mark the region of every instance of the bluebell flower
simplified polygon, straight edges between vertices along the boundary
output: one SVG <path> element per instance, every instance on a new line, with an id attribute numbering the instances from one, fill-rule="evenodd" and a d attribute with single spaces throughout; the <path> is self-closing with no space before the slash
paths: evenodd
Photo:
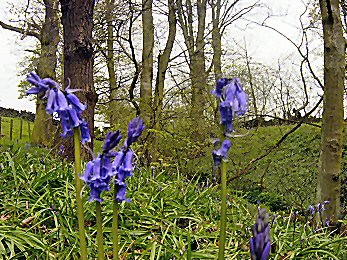
<path id="1" fill-rule="evenodd" d="M 103 153 L 98 155 L 98 157 L 87 163 L 85 171 L 83 176 L 80 176 L 80 179 L 84 181 L 91 189 L 89 201 L 95 200 L 101 202 L 103 200 L 99 197 L 103 191 L 109 191 L 109 184 L 111 179 L 115 174 L 112 163 L 112 158 L 117 154 L 111 151 L 119 142 L 121 138 L 119 131 L 112 133 L 113 132 L 108 133 L 103 146 Z"/>
<path id="2" fill-rule="evenodd" d="M 267 260 L 269 257 L 271 246 L 270 238 L 269 215 L 267 214 L 265 209 L 261 209 L 259 212 L 256 222 L 253 229 L 253 236 L 250 240 L 250 249 L 251 259 L 254 260 Z"/>
<path id="3" fill-rule="evenodd" d="M 89 130 L 88 123 L 84 120 L 82 120 L 80 124 L 81 136 L 81 141 L 83 144 L 87 142 L 91 142 L 91 138 Z"/>
<path id="4" fill-rule="evenodd" d="M 225 78 L 222 78 L 217 81 L 216 89 L 211 91 L 212 94 L 216 96 L 217 99 L 221 98 L 223 88 L 229 83 L 229 79 Z"/>
<path id="5" fill-rule="evenodd" d="M 130 121 L 130 122 L 128 126 L 128 137 L 126 142 L 126 146 L 128 147 L 137 140 L 142 133 L 145 127 L 144 124 L 143 120 L 140 119 L 140 117 L 137 117 Z"/>
<path id="6" fill-rule="evenodd" d="M 129 202 L 130 200 L 126 198 L 126 183 L 125 179 L 132 176 L 134 168 L 132 162 L 134 154 L 130 148 L 130 145 L 136 141 L 142 133 L 145 127 L 142 120 L 138 117 L 132 120 L 131 120 L 128 126 L 128 137 L 124 144 L 122 148 L 117 154 L 113 163 L 113 170 L 115 173 L 116 178 L 115 179 L 115 184 L 117 188 L 117 192 L 116 199 L 120 202 L 125 201 Z"/>
<path id="7" fill-rule="evenodd" d="M 312 217 L 313 217 L 315 213 L 315 208 L 311 205 L 310 204 L 307 211 L 311 216 Z"/>
<path id="8" fill-rule="evenodd" d="M 61 136 L 66 137 L 73 135 L 73 128 L 80 127 L 82 139 L 82 143 L 88 142 L 92 141 L 90 135 L 87 122 L 82 119 L 81 115 L 82 111 L 86 109 L 86 106 L 82 104 L 79 100 L 76 95 L 72 94 L 77 90 L 70 89 L 69 85 L 65 91 L 62 91 L 58 83 L 53 80 L 49 78 L 41 79 L 38 75 L 31 71 L 27 78 L 28 82 L 34 85 L 34 87 L 28 90 L 26 94 L 35 94 L 44 93 L 43 99 L 47 99 L 46 112 L 49 114 L 57 113 L 58 117 L 60 118 L 63 132 Z"/>
<path id="9" fill-rule="evenodd" d="M 102 148 L 103 153 L 107 153 L 113 149 L 120 141 L 122 137 L 119 130 L 115 132 L 109 132 L 106 137 L 105 140 L 104 144 Z"/>
<path id="10" fill-rule="evenodd" d="M 242 86 L 238 78 L 235 78 L 230 81 L 229 79 L 225 78 L 221 78 L 217 83 L 215 90 L 212 90 L 212 94 L 216 96 L 216 98 L 220 99 L 219 105 L 220 111 L 220 123 L 226 126 L 226 134 L 232 132 L 233 132 L 232 121 L 233 123 L 233 115 L 239 116 L 243 115 L 247 112 L 248 106 L 247 101 L 248 97 L 243 90 Z"/>
<path id="11" fill-rule="evenodd" d="M 220 149 L 217 150 L 219 142 L 219 140 L 215 142 L 215 147 L 212 153 L 214 161 L 214 167 L 216 167 L 221 164 L 221 162 L 223 158 L 225 159 L 229 150 L 231 146 L 231 144 L 230 140 L 226 139 L 225 139 L 222 144 Z"/>
<path id="12" fill-rule="evenodd" d="M 321 203 L 318 203 L 316 207 L 317 208 L 317 212 L 320 213 L 325 210 L 325 206 L 323 205 L 330 204 L 330 203 L 329 199 L 328 201 L 325 201 Z"/>

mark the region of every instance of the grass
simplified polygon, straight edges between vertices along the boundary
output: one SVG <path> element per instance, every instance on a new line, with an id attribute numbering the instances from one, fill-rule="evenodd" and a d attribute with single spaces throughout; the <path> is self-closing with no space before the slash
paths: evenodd
<path id="1" fill-rule="evenodd" d="M 2 142 L 10 141 L 10 125 L 11 119 L 13 120 L 13 124 L 12 141 L 20 141 L 18 140 L 25 142 L 29 141 L 29 123 L 30 125 L 30 131 L 32 131 L 33 127 L 33 123 L 19 118 L 15 118 L 5 117 L 1 116 L 1 136 L 0 138 L 3 139 Z M 22 122 L 22 138 L 20 138 L 20 130 L 21 120 Z"/>
<path id="2" fill-rule="evenodd" d="M 125 259 L 189 259 L 215 259 L 218 252 L 218 243 L 220 211 L 219 187 L 211 184 L 197 173 L 189 179 L 181 172 L 157 167 L 153 176 L 150 169 L 138 168 L 129 182 L 128 196 L 133 202 L 120 204 L 120 255 Z M 0 255 L 4 259 L 78 259 L 77 228 L 76 210 L 74 204 L 73 166 L 61 160 L 47 156 L 47 151 L 29 147 L 22 144 L 2 145 L 0 155 L 1 167 L 0 194 L 2 201 L 0 208 Z M 312 222 L 303 214 L 293 221 L 290 212 L 278 211 L 275 223 L 271 225 L 272 248 L 271 259 L 347 259 L 346 237 L 330 235 L 328 231 L 320 228 L 319 223 Z M 250 203 L 243 193 L 228 188 L 228 194 L 226 259 L 249 259 L 249 240 L 252 235 L 252 228 L 257 214 L 257 205 Z M 96 258 L 95 203 L 84 202 L 89 257 Z M 103 213 L 104 237 L 106 244 L 105 251 L 110 259 L 112 255 L 111 235 L 112 210 L 112 194 L 104 193 Z M 84 190 L 84 198 L 88 198 L 88 190 Z M 270 218 L 276 213 L 270 211 Z"/>
<path id="3" fill-rule="evenodd" d="M 128 196 L 133 202 L 121 204 L 119 217 L 120 233 L 120 256 L 125 259 L 216 259 L 219 242 L 220 200 L 220 188 L 209 181 L 211 165 L 211 147 L 207 145 L 200 147 L 188 144 L 191 149 L 202 150 L 200 157 L 188 158 L 192 154 L 172 150 L 172 155 L 162 159 L 162 165 L 155 165 L 155 171 L 153 176 L 151 169 L 140 167 L 136 169 L 133 177 L 129 179 Z M 271 259 L 347 259 L 347 238 L 343 232 L 338 236 L 329 233 L 320 223 L 306 215 L 307 205 L 314 201 L 315 176 L 318 165 L 319 143 L 319 129 L 311 126 L 304 126 L 286 140 L 280 148 L 273 151 L 269 156 L 253 165 L 249 173 L 228 186 L 227 232 L 226 259 L 249 259 L 249 241 L 257 212 L 258 200 L 267 208 L 271 218 L 277 213 L 276 219 L 271 225 L 271 234 L 272 242 Z M 78 233 L 74 194 L 73 165 L 52 156 L 50 152 L 44 149 L 33 148 L 26 144 L 28 137 L 23 130 L 23 140 L 9 142 L 6 132 L 9 120 L 3 117 L 3 129 L 5 135 L 0 144 L 0 195 L 2 199 L 0 206 L 0 259 L 78 259 Z M 228 171 L 230 176 L 244 167 L 246 162 L 260 155 L 274 144 L 292 126 L 282 126 L 243 130 L 246 136 L 233 139 L 233 146 L 229 154 L 230 167 Z M 88 251 L 90 258 L 97 258 L 95 203 L 84 203 Z M 104 192 L 102 204 L 105 248 L 108 258 L 112 257 L 111 231 L 112 215 L 112 194 Z M 85 202 L 89 192 L 86 187 L 83 195 Z M 14 131 L 13 137 L 19 136 L 19 131 Z M 298 213 L 296 218 L 291 217 L 294 211 Z M 101 148 L 101 142 L 97 142 L 97 149 Z M 19 125 L 19 120 L 14 119 L 15 125 Z M 176 141 L 165 138 L 168 143 Z M 347 224 L 345 219 L 343 225 Z"/>

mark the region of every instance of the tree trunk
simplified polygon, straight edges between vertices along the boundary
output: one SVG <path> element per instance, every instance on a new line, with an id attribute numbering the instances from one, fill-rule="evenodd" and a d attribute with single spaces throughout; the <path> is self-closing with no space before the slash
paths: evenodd
<path id="1" fill-rule="evenodd" d="M 117 106 L 118 105 L 116 101 L 117 94 L 116 92 L 117 82 L 115 74 L 114 57 L 114 51 L 113 40 L 114 36 L 113 31 L 113 27 L 112 23 L 113 19 L 114 6 L 115 2 L 114 0 L 108 0 L 107 3 L 106 11 L 107 33 L 107 66 L 109 77 L 110 98 L 108 111 L 110 116 L 110 123 L 111 129 L 115 130 L 117 126 L 117 120 L 119 117 Z"/>
<path id="2" fill-rule="evenodd" d="M 168 67 L 170 55 L 172 50 L 176 35 L 176 25 L 175 4 L 175 0 L 168 0 L 168 5 L 169 13 L 168 17 L 169 29 L 169 33 L 166 44 L 165 48 L 162 54 L 159 54 L 158 59 L 158 66 L 154 98 L 154 114 L 153 121 L 155 130 L 158 131 L 160 130 L 160 123 L 163 105 L 164 93 L 164 87 L 165 75 Z M 157 134 L 157 132 L 154 132 L 153 143 L 153 148 L 152 157 L 153 161 L 156 161 L 156 155 L 159 149 L 160 135 Z"/>
<path id="3" fill-rule="evenodd" d="M 58 4 L 58 0 L 44 0 L 45 8 L 45 20 L 42 27 L 40 37 L 41 51 L 38 63 L 37 74 L 42 78 L 48 78 L 56 79 L 56 74 L 55 70 L 57 65 L 57 48 L 59 41 L 59 22 L 57 10 Z M 51 145 L 51 141 L 54 129 L 53 125 L 52 116 L 46 113 L 45 109 L 46 107 L 46 101 L 41 99 L 43 95 L 37 97 L 35 118 L 33 130 L 30 141 L 32 145 L 44 146 L 48 147 Z"/>
<path id="4" fill-rule="evenodd" d="M 247 47 L 245 47 L 245 55 L 247 68 L 248 78 L 248 82 L 250 86 L 252 102 L 253 107 L 256 120 L 259 116 L 258 113 L 258 109 L 256 101 L 255 91 L 253 81 L 253 77 L 251 69 L 250 64 L 251 61 L 249 56 L 248 55 Z"/>
<path id="5" fill-rule="evenodd" d="M 320 6 L 322 18 L 324 43 L 324 98 L 321 147 L 321 165 L 318 177 L 317 198 L 319 203 L 327 200 L 331 203 L 325 206 L 326 210 L 322 212 L 324 222 L 327 218 L 332 225 L 336 225 L 340 215 L 341 163 L 343 136 L 343 115 L 344 111 L 343 104 L 343 95 L 345 80 L 345 42 L 340 15 L 339 0 L 320 0 Z"/>
<path id="6" fill-rule="evenodd" d="M 213 65 L 215 78 L 216 82 L 222 77 L 221 64 L 222 49 L 221 42 L 220 20 L 220 16 L 221 2 L 220 0 L 213 0 L 212 2 L 211 0 L 212 14 L 212 39 L 213 57 L 213 61 L 212 59 Z"/>
<path id="7" fill-rule="evenodd" d="M 196 38 L 193 29 L 193 7 L 191 1 L 187 0 L 184 7 L 182 0 L 178 0 L 178 15 L 189 57 L 190 78 L 192 87 L 191 96 L 191 127 L 193 136 L 198 140 L 201 139 L 201 128 L 203 125 L 203 113 L 206 102 L 205 103 L 205 98 L 207 90 L 207 75 L 205 67 L 205 55 L 204 50 L 205 46 L 204 37 L 206 10 L 206 0 L 197 0 L 197 6 L 198 24 Z M 185 14 L 183 11 L 185 7 L 186 11 Z"/>
<path id="8" fill-rule="evenodd" d="M 94 132 L 94 111 L 97 99 L 93 83 L 93 52 L 92 39 L 93 17 L 93 10 L 95 2 L 92 0 L 60 0 L 61 5 L 64 42 L 64 82 L 66 87 L 71 80 L 71 88 L 83 90 L 76 93 L 82 103 L 87 103 L 87 109 L 83 112 L 82 116 L 88 123 L 92 140 L 89 145 L 92 150 L 93 148 Z M 65 154 L 69 159 L 73 158 L 72 139 L 66 143 L 64 143 L 66 154 Z"/>
<path id="9" fill-rule="evenodd" d="M 142 0 L 142 15 L 143 37 L 142 62 L 141 82 L 140 93 L 140 104 L 141 116 L 144 120 L 147 129 L 151 128 L 152 102 L 152 91 L 153 69 L 153 58 L 154 36 L 154 29 L 152 11 L 152 0 Z"/>

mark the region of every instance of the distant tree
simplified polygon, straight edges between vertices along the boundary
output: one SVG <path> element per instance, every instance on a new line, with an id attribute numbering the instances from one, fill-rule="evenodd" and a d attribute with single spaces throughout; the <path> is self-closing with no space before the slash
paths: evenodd
<path id="1" fill-rule="evenodd" d="M 156 81 L 155 84 L 155 88 L 153 104 L 153 125 L 155 130 L 158 131 L 160 130 L 160 124 L 163 110 L 164 92 L 164 85 L 167 71 L 171 54 L 176 36 L 176 26 L 177 22 L 176 15 L 175 0 L 167 0 L 168 10 L 168 31 L 169 31 L 164 50 L 160 51 L 158 58 L 157 64 L 158 64 Z M 156 160 L 156 153 L 159 147 L 158 142 L 159 144 L 160 135 L 154 133 L 153 148 L 152 156 L 154 161 Z"/>
<path id="2" fill-rule="evenodd" d="M 106 15 L 107 31 L 107 44 L 106 59 L 109 78 L 110 99 L 109 103 L 110 125 L 112 128 L 116 128 L 117 116 L 119 115 L 117 112 L 118 105 L 116 101 L 117 81 L 115 69 L 114 58 L 114 36 L 113 29 L 114 31 L 113 24 L 114 18 L 115 0 L 107 0 L 106 7 L 106 12 L 105 17 Z"/>
<path id="3" fill-rule="evenodd" d="M 48 77 L 54 79 L 56 78 L 57 56 L 57 52 L 59 40 L 58 0 L 43 0 L 44 8 L 45 6 L 44 20 L 42 24 L 31 19 L 23 22 L 26 24 L 26 29 L 8 24 L 0 21 L 0 27 L 23 34 L 22 39 L 26 36 L 34 36 L 40 43 L 40 47 L 36 73 L 42 78 Z M 53 125 L 52 116 L 47 114 L 45 110 L 45 100 L 42 100 L 42 95 L 37 97 L 36 106 L 36 112 L 33 130 L 31 137 L 31 143 L 34 145 L 45 146 L 47 147 L 51 145 L 51 141 L 53 130 Z M 28 9 L 30 3 L 29 1 L 26 9 Z"/>
<path id="4" fill-rule="evenodd" d="M 154 37 L 154 33 L 153 14 L 152 10 L 153 0 L 142 0 L 142 31 L 143 35 L 142 48 L 142 67 L 141 76 L 140 99 L 140 104 L 141 116 L 144 120 L 145 124 L 148 128 L 151 128 L 152 104 L 152 95 L 153 65 L 153 59 Z"/>
<path id="5" fill-rule="evenodd" d="M 92 139 L 90 146 L 93 150 L 94 130 L 94 111 L 97 100 L 93 82 L 93 47 L 92 40 L 93 18 L 94 0 L 60 0 L 62 17 L 64 44 L 64 85 L 68 86 L 71 81 L 71 88 L 82 90 L 76 93 L 81 101 L 87 104 L 87 108 L 82 116 L 87 120 L 89 126 Z M 65 143 L 65 150 L 67 158 L 73 158 L 73 149 L 71 149 L 72 141 Z"/>
<path id="6" fill-rule="evenodd" d="M 321 145 L 321 162 L 320 171 L 318 176 L 317 199 L 319 202 L 330 201 L 330 204 L 326 205 L 326 209 L 323 213 L 324 220 L 328 219 L 332 225 L 336 225 L 340 215 L 341 164 L 342 160 L 343 131 L 344 127 L 344 116 L 343 98 L 344 92 L 346 63 L 345 59 L 346 43 L 343 34 L 343 29 L 341 21 L 340 1 L 336 0 L 319 0 L 320 5 L 321 17 L 323 27 L 324 49 L 324 97 Z"/>

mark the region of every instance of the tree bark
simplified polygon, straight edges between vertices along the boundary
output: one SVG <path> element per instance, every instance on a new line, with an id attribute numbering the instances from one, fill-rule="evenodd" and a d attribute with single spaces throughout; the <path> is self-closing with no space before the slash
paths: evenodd
<path id="1" fill-rule="evenodd" d="M 113 16 L 115 1 L 113 0 L 108 0 L 107 3 L 106 11 L 107 33 L 107 66 L 109 77 L 110 98 L 108 111 L 110 115 L 110 123 L 111 129 L 115 130 L 117 126 L 117 119 L 119 116 L 117 108 L 116 95 L 117 80 L 115 75 L 114 54 L 114 43 L 113 38 L 114 38 L 112 21 L 114 16 Z"/>
<path id="2" fill-rule="evenodd" d="M 203 118 L 203 113 L 206 102 L 205 96 L 207 91 L 207 75 L 205 67 L 205 55 L 204 51 L 205 47 L 204 36 L 206 12 L 206 0 L 197 0 L 197 11 L 198 21 L 196 37 L 195 38 L 193 27 L 193 7 L 191 1 L 187 0 L 185 4 L 186 12 L 183 11 L 184 5 L 182 4 L 182 0 L 178 0 L 178 15 L 189 57 L 190 78 L 192 87 L 191 96 L 191 126 L 193 131 L 193 135 L 198 139 L 201 139 L 201 129 Z"/>
<path id="3" fill-rule="evenodd" d="M 321 165 L 318 177 L 317 198 L 319 203 L 327 200 L 331 203 L 325 206 L 326 210 L 322 212 L 324 222 L 327 218 L 332 225 L 336 225 L 340 215 L 341 164 L 343 137 L 343 116 L 344 112 L 343 103 L 343 95 L 345 80 L 345 42 L 340 15 L 339 0 L 320 0 L 320 6 L 323 26 L 324 48 L 324 97 L 321 145 Z"/>
<path id="4" fill-rule="evenodd" d="M 59 40 L 59 22 L 57 9 L 58 7 L 58 0 L 44 0 L 45 8 L 45 20 L 42 26 L 40 37 L 41 49 L 37 70 L 37 74 L 42 78 L 48 77 L 56 80 L 56 74 L 55 70 L 57 65 L 57 51 Z M 34 125 L 30 141 L 32 145 L 44 146 L 49 147 L 51 144 L 54 130 L 52 116 L 46 113 L 45 109 L 46 105 L 46 101 L 41 99 L 43 95 L 37 97 L 36 106 L 36 111 Z"/>
<path id="5" fill-rule="evenodd" d="M 87 109 L 83 112 L 82 116 L 88 123 L 92 140 L 89 145 L 92 150 L 93 148 L 94 132 L 94 111 L 97 99 L 93 83 L 93 52 L 92 39 L 93 17 L 93 11 L 95 2 L 92 0 L 60 0 L 61 5 L 64 42 L 64 82 L 66 87 L 71 80 L 71 88 L 82 90 L 76 93 L 82 103 L 87 103 Z M 70 159 L 73 158 L 72 139 L 64 143 L 66 154 L 64 155 Z"/>
<path id="6" fill-rule="evenodd" d="M 21 28 L 4 23 L 0 21 L 0 26 L 5 29 L 20 33 L 24 36 L 32 36 L 38 39 L 40 43 L 40 54 L 38 61 L 37 74 L 42 78 L 48 77 L 54 79 L 56 78 L 56 74 L 55 70 L 57 65 L 57 48 L 59 41 L 59 22 L 57 10 L 58 0 L 44 0 L 45 10 L 45 19 L 39 32 L 36 30 L 25 30 Z M 42 100 L 43 95 L 37 97 L 36 104 L 36 109 L 34 125 L 30 141 L 32 145 L 50 147 L 54 128 L 53 125 L 52 116 L 47 114 L 45 110 L 46 105 L 46 101 Z"/>
<path id="7" fill-rule="evenodd" d="M 215 78 L 216 82 L 222 77 L 221 64 L 222 49 L 221 42 L 220 20 L 221 1 L 219 0 L 213 0 L 211 1 L 212 21 L 212 39 L 213 57 L 213 61 L 212 59 L 213 65 Z"/>
<path id="8" fill-rule="evenodd" d="M 147 129 L 151 128 L 152 102 L 152 91 L 153 69 L 153 58 L 154 36 L 154 29 L 152 12 L 152 8 L 153 0 L 142 0 L 142 15 L 143 37 L 142 62 L 141 82 L 140 93 L 140 106 L 141 116 L 144 120 Z"/>
<path id="9" fill-rule="evenodd" d="M 169 33 L 164 51 L 158 57 L 158 67 L 156 81 L 154 99 L 154 114 L 153 118 L 154 128 L 156 131 L 160 131 L 160 123 L 163 105 L 164 93 L 164 85 L 165 77 L 169 62 L 170 56 L 176 36 L 176 24 L 177 24 L 175 12 L 175 0 L 168 0 L 168 5 L 169 13 L 168 17 L 169 29 Z M 156 155 L 159 149 L 160 135 L 156 134 L 158 132 L 154 132 L 153 147 L 153 152 L 152 157 L 153 161 L 156 161 Z"/>

